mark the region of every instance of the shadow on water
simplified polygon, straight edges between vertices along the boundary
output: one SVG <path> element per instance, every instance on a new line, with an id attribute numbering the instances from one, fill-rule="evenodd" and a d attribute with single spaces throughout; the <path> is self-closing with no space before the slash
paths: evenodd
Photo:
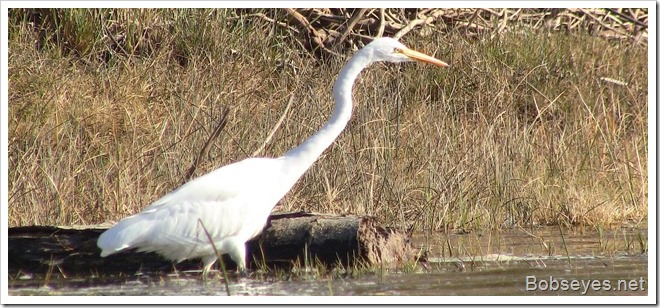
<path id="1" fill-rule="evenodd" d="M 429 251 L 427 258 L 419 264 L 401 269 L 373 269 L 357 275 L 298 273 L 254 273 L 248 277 L 233 276 L 229 285 L 230 295 L 648 295 L 648 257 L 646 253 L 646 230 L 623 229 L 607 232 L 565 233 L 556 228 L 544 228 L 530 233 L 524 230 L 484 234 L 440 234 L 433 237 L 416 237 L 413 241 Z M 114 296 L 129 295 L 227 295 L 221 273 L 203 282 L 198 271 L 182 271 L 160 276 L 148 275 L 137 275 L 117 277 L 75 277 L 63 278 L 59 275 L 50 275 L 49 280 L 24 273 L 9 279 L 9 295 L 106 295 Z"/>

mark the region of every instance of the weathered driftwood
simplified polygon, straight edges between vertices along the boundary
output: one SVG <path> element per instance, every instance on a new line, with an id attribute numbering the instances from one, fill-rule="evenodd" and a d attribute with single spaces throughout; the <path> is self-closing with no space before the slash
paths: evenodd
<path id="1" fill-rule="evenodd" d="M 412 259 L 415 253 L 406 235 L 380 226 L 372 217 L 341 216 L 303 213 L 273 214 L 263 233 L 248 243 L 248 265 L 253 268 L 258 264 L 264 264 L 270 267 L 287 267 L 295 262 L 331 265 L 337 264 L 350 265 L 360 262 L 364 264 L 377 264 L 382 263 L 386 266 L 395 266 Z M 143 273 L 160 273 L 178 270 L 201 269 L 201 263 L 196 260 L 186 261 L 176 264 L 153 253 L 137 253 L 132 250 L 101 258 L 96 243 L 98 236 L 107 228 L 65 228 L 45 226 L 9 228 L 8 257 L 9 275 L 16 276 L 20 274 L 39 275 L 51 274 L 68 276 L 89 275 L 95 276 Z M 224 259 L 228 268 L 234 269 L 235 265 L 226 255 Z"/>

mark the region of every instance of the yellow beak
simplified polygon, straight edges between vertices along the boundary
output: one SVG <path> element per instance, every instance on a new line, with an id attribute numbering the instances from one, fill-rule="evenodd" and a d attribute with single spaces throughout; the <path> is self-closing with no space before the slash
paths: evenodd
<path id="1" fill-rule="evenodd" d="M 399 52 L 405 55 L 411 59 L 417 61 L 432 64 L 441 67 L 446 67 L 450 66 L 446 63 L 433 57 L 414 50 L 408 49 L 400 49 Z"/>

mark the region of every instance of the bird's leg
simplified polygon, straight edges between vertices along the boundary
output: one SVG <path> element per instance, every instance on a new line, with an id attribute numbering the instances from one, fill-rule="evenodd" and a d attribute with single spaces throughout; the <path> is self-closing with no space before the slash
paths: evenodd
<path id="1" fill-rule="evenodd" d="M 239 275 L 243 277 L 248 277 L 249 275 L 247 270 L 244 265 L 243 267 L 239 267 L 238 269 L 239 271 Z"/>
<path id="2" fill-rule="evenodd" d="M 216 262 L 217 258 L 215 255 L 210 255 L 205 257 L 204 258 L 203 256 L 202 261 L 204 265 L 202 273 L 203 278 L 205 281 L 208 277 L 208 275 L 213 264 Z"/>
<path id="3" fill-rule="evenodd" d="M 245 246 L 242 246 L 243 249 L 240 250 L 239 256 L 235 257 L 239 259 L 233 261 L 237 262 L 237 267 L 238 271 L 241 276 L 246 277 L 248 276 L 248 272 L 246 267 Z"/>
<path id="4" fill-rule="evenodd" d="M 241 241 L 237 240 L 233 240 L 228 242 L 228 252 L 233 261 L 237 264 L 238 270 L 241 276 L 247 277 L 246 262 L 246 252 L 245 243 Z"/>
<path id="5" fill-rule="evenodd" d="M 238 261 L 235 260 L 236 263 L 237 261 L 237 268 L 239 275 L 243 277 L 248 277 L 249 275 L 246 266 L 245 253 L 245 249 L 243 249 L 243 254 Z"/>
<path id="6" fill-rule="evenodd" d="M 203 269 L 202 274 L 202 278 L 205 282 L 207 280 L 209 271 L 210 271 L 210 267 L 206 267 L 206 265 Z"/>

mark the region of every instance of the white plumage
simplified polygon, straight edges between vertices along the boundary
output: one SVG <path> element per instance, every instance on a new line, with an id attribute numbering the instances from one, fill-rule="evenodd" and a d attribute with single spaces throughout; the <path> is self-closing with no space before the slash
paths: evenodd
<path id="1" fill-rule="evenodd" d="M 192 180 L 154 202 L 138 214 L 125 218 L 100 236 L 97 243 L 102 250 L 102 257 L 130 248 L 136 248 L 140 251 L 154 251 L 169 259 L 179 262 L 188 259 L 201 258 L 204 264 L 205 276 L 217 258 L 202 226 L 207 230 L 220 253 L 228 253 L 242 272 L 246 269 L 245 260 L 246 256 L 245 243 L 260 233 L 266 223 L 271 210 L 321 154 L 336 138 L 345 127 L 350 118 L 352 110 L 351 94 L 352 86 L 359 73 L 369 64 L 378 61 L 401 62 L 415 60 L 441 66 L 448 66 L 444 62 L 409 49 L 394 39 L 381 38 L 375 40 L 354 55 L 340 72 L 333 89 L 336 106 L 330 118 L 322 128 L 298 147 L 290 150 L 278 158 L 249 158 L 220 168 Z"/>

